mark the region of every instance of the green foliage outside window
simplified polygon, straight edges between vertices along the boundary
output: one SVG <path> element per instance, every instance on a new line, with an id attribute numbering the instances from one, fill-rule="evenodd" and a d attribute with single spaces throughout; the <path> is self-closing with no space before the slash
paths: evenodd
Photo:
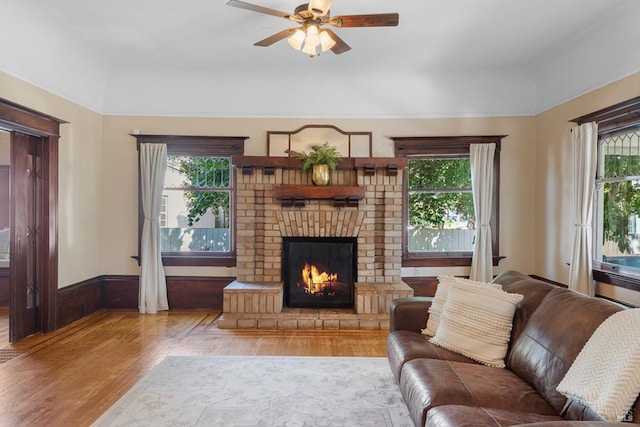
<path id="1" fill-rule="evenodd" d="M 473 200 L 471 189 L 471 179 L 470 160 L 466 158 L 457 158 L 453 159 L 414 159 L 409 161 L 408 175 L 409 201 L 409 226 L 439 229 L 445 228 L 451 215 L 455 213 L 457 220 L 467 221 L 472 223 L 475 219 Z"/>
<path id="2" fill-rule="evenodd" d="M 615 242 L 620 253 L 632 253 L 629 244 L 629 235 L 631 231 L 638 234 L 638 230 L 629 230 L 631 216 L 640 214 L 640 180 L 625 180 L 614 182 L 608 182 L 603 185 L 604 206 L 603 225 L 604 240 Z M 636 172 L 637 167 L 640 163 L 640 156 L 604 155 L 604 169 L 608 179 Z"/>
<path id="3" fill-rule="evenodd" d="M 219 208 L 223 208 L 225 218 L 229 218 L 230 196 L 228 191 L 214 191 L 230 187 L 231 167 L 230 158 L 206 157 L 177 157 L 180 171 L 185 179 L 183 185 L 187 188 L 206 188 L 212 190 L 203 190 L 185 191 L 185 199 L 189 210 L 187 218 L 190 227 L 209 211 L 217 214 Z"/>

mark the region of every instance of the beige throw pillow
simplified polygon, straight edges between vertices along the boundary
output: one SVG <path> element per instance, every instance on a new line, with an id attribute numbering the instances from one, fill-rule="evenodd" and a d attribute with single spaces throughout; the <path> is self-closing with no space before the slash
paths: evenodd
<path id="1" fill-rule="evenodd" d="M 514 313 L 517 306 L 523 299 L 523 295 L 508 293 L 500 289 L 480 284 L 468 284 L 453 283 L 449 285 L 447 300 L 443 308 L 439 325 L 435 335 L 430 341 L 437 345 L 475 360 L 488 366 L 503 368 L 511 332 Z"/>
<path id="2" fill-rule="evenodd" d="M 486 283 L 474 281 L 467 279 L 447 275 L 438 277 L 439 282 L 431 305 L 428 310 L 429 316 L 427 320 L 426 326 L 422 331 L 423 334 L 433 337 L 435 335 L 439 325 L 442 311 L 447 299 L 448 290 L 451 283 L 457 283 L 463 285 L 470 284 L 486 286 L 498 289 L 502 289 L 499 284 Z"/>

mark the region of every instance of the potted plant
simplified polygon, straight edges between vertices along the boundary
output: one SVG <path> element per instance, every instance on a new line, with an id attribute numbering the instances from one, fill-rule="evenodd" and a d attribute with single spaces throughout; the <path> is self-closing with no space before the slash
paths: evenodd
<path id="1" fill-rule="evenodd" d="M 301 166 L 302 171 L 312 170 L 312 182 L 316 185 L 328 185 L 330 181 L 330 172 L 335 170 L 342 159 L 342 157 L 337 151 L 336 147 L 331 146 L 326 141 L 323 145 L 318 144 L 311 146 L 312 150 L 308 153 L 303 152 L 299 153 L 298 158 L 302 161 Z"/>

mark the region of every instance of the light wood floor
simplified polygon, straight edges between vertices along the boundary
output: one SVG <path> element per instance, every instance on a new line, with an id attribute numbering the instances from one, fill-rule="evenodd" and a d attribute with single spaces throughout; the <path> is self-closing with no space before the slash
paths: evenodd
<path id="1" fill-rule="evenodd" d="M 24 351 L 21 355 L 0 365 L 0 426 L 88 426 L 94 421 L 151 368 L 168 355 L 270 355 L 315 356 L 385 356 L 386 331 L 235 331 L 218 329 L 215 323 L 218 313 L 204 311 L 166 312 L 156 315 L 141 315 L 133 311 L 101 311 L 53 333 L 33 336 L 14 344 L 7 343 L 7 309 L 0 309 L 0 348 L 12 348 Z"/>

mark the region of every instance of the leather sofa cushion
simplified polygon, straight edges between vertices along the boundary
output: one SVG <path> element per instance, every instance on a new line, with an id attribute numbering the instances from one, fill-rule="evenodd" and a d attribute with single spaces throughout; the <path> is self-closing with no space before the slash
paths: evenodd
<path id="1" fill-rule="evenodd" d="M 557 415 L 556 411 L 529 385 L 508 369 L 495 368 L 482 365 L 430 359 L 415 359 L 405 363 L 402 369 L 399 386 L 414 422 L 418 427 L 425 424 L 427 410 L 442 405 L 460 405 L 501 409 L 523 412 L 532 412 L 544 415 Z"/>
<path id="2" fill-rule="evenodd" d="M 562 379 L 584 345 L 597 327 L 612 314 L 622 308 L 604 300 L 589 297 L 567 289 L 560 288 L 550 291 L 540 304 L 527 323 L 521 335 L 513 342 L 507 366 L 518 376 L 531 385 L 552 405 L 559 415 L 566 401 L 565 397 L 556 391 L 556 387 Z"/>
<path id="3" fill-rule="evenodd" d="M 437 346 L 428 341 L 430 337 L 410 331 L 404 331 L 400 330 L 391 332 L 387 339 L 387 356 L 390 367 L 396 381 L 399 385 L 402 366 L 408 361 L 420 358 L 437 359 L 454 361 L 458 361 L 464 363 L 478 363 L 471 359 Z"/>
<path id="4" fill-rule="evenodd" d="M 497 276 L 492 283 L 501 284 L 504 291 L 523 295 L 524 297 L 517 309 L 514 316 L 510 342 L 512 343 L 520 336 L 531 316 L 541 302 L 551 290 L 558 288 L 548 283 L 534 279 L 527 275 L 516 271 L 505 271 Z M 507 353 L 507 360 L 508 360 L 510 352 Z"/>
<path id="5" fill-rule="evenodd" d="M 501 409 L 485 408 L 456 405 L 437 406 L 428 411 L 425 427 L 475 427 L 479 426 L 488 427 L 500 427 L 513 426 L 525 423 L 532 423 L 554 421 L 562 421 L 563 419 L 556 415 L 543 415 L 525 412 L 519 412 Z"/>

